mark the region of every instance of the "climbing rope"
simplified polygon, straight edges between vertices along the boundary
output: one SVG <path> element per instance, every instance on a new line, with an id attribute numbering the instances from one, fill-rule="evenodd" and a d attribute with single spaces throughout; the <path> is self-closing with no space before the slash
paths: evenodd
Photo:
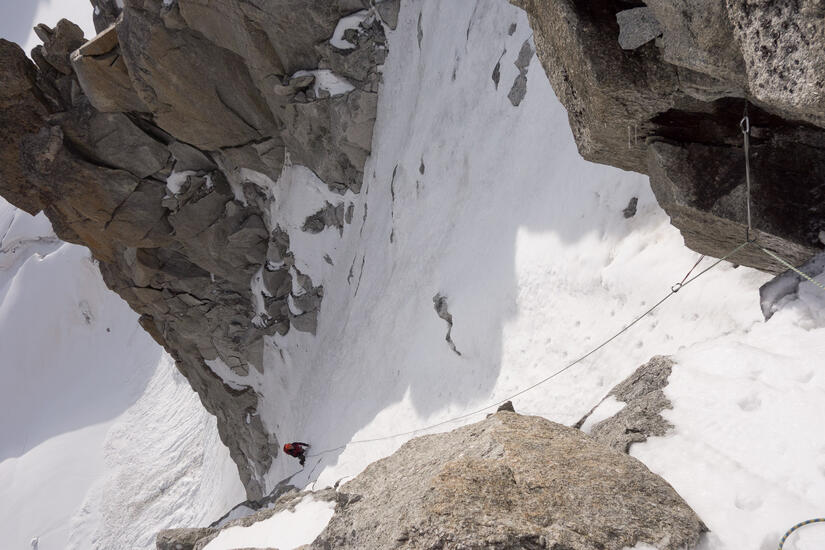
<path id="1" fill-rule="evenodd" d="M 793 532 L 802 527 L 814 523 L 825 522 L 825 518 L 814 518 L 799 523 L 795 525 L 786 532 L 780 541 L 778 548 L 778 550 L 782 550 L 785 543 L 788 538 Z"/>
<path id="2" fill-rule="evenodd" d="M 389 440 L 394 438 L 413 435 L 468 418 L 503 404 L 532 390 L 546 383 L 580 363 L 612 342 L 649 315 L 679 291 L 747 246 L 753 244 L 772 257 L 816 285 L 824 289 L 824 286 L 757 243 L 755 238 L 751 237 L 752 230 L 751 201 L 751 181 L 749 159 L 749 146 L 750 124 L 747 101 L 746 100 L 743 116 L 740 122 L 740 128 L 743 134 L 745 159 L 747 228 L 745 241 L 691 278 L 690 276 L 706 256 L 702 255 L 687 273 L 682 280 L 671 287 L 670 292 L 623 328 L 592 349 L 555 372 L 531 385 L 513 394 L 477 409 L 449 419 L 416 429 L 384 436 L 350 441 L 342 445 L 317 452 L 306 457 L 308 458 L 317 457 L 343 449 L 350 445 L 363 444 Z M 782 539 L 783 544 L 787 536 L 796 529 L 807 524 L 825 520 L 825 519 L 814 519 L 794 526 Z M 320 459 L 312 469 L 313 472 L 321 462 Z"/>
<path id="3" fill-rule="evenodd" d="M 754 244 L 762 251 L 769 256 L 797 274 L 821 289 L 825 291 L 825 284 L 819 282 L 773 252 L 756 242 L 756 238 L 751 236 L 753 230 L 752 226 L 751 209 L 751 179 L 749 159 L 749 146 L 750 124 L 748 112 L 748 103 L 746 99 L 744 108 L 743 117 L 740 122 L 740 128 L 743 134 L 745 163 L 746 183 L 746 205 L 747 217 L 746 242 Z"/>
<path id="4" fill-rule="evenodd" d="M 589 351 L 574 360 L 565 366 L 533 384 L 497 401 L 461 415 L 420 428 L 379 437 L 351 441 L 345 444 L 332 448 L 323 450 L 307 456 L 309 458 L 316 457 L 343 449 L 350 445 L 370 443 L 393 439 L 399 437 L 412 435 L 471 417 L 503 404 L 532 390 L 539 386 L 544 384 L 583 361 L 612 342 L 653 312 L 680 290 L 690 284 L 751 243 L 746 241 L 736 247 L 709 266 L 692 277 L 689 276 L 696 268 L 704 256 L 691 268 L 681 282 L 672 286 L 670 292 L 620 330 Z"/>
<path id="5" fill-rule="evenodd" d="M 705 255 L 701 255 L 700 257 L 691 269 L 690 269 L 682 280 L 682 281 L 671 287 L 671 290 L 678 291 L 683 285 L 684 287 L 685 282 L 690 275 L 703 260 L 705 257 Z"/>
<path id="6" fill-rule="evenodd" d="M 791 264 L 771 251 L 756 243 L 756 246 L 768 255 L 811 283 L 825 291 L 825 284 L 821 283 Z"/>
<path id="7" fill-rule="evenodd" d="M 743 116 L 740 122 L 740 128 L 743 134 L 745 162 L 746 178 L 746 206 L 747 218 L 746 241 L 751 242 L 752 223 L 751 214 L 751 183 L 749 157 L 749 146 L 750 124 L 748 113 L 748 103 L 746 99 Z"/>

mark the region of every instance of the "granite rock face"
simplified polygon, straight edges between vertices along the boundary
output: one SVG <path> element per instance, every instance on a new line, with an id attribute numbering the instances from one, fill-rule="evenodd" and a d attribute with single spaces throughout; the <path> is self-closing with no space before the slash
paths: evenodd
<path id="1" fill-rule="evenodd" d="M 442 434 L 414 438 L 389 457 L 373 463 L 349 483 L 316 492 L 302 492 L 286 487 L 273 499 L 246 506 L 245 517 L 198 529 L 174 529 L 161 532 L 157 538 L 157 550 L 199 550 L 229 526 L 247 526 L 294 507 L 306 497 L 336 503 L 335 512 L 328 524 L 307 550 L 470 549 L 622 550 L 644 545 L 662 550 L 689 550 L 695 548 L 707 528 L 671 486 L 637 460 L 576 430 L 536 417 L 518 415 L 509 402 L 483 421 Z"/>
<path id="2" fill-rule="evenodd" d="M 259 420 L 257 393 L 244 377 L 263 368 L 264 338 L 294 330 L 313 333 L 324 290 L 294 265 L 302 251 L 294 250 L 272 207 L 279 179 L 285 163 L 304 166 L 316 174 L 334 195 L 360 191 L 364 163 L 370 152 L 380 72 L 387 51 L 382 21 L 369 0 L 172 0 L 93 0 L 98 36 L 87 42 L 78 26 L 62 19 L 53 29 L 41 24 L 36 31 L 45 43 L 32 51 L 33 64 L 18 46 L 0 39 L 0 195 L 31 214 L 43 210 L 62 239 L 89 247 L 108 286 L 121 295 L 140 316 L 140 324 L 170 352 L 208 410 L 217 416 L 219 431 L 237 465 L 251 500 L 264 494 L 263 477 L 280 448 L 277 437 Z M 346 35 L 351 46 L 341 51 L 329 42 L 340 19 L 366 9 Z M 349 222 L 341 204 L 319 216 L 319 223 L 339 225 Z M 309 222 L 305 231 L 320 230 Z M 382 8 L 392 17 L 393 5 Z"/>
<path id="3" fill-rule="evenodd" d="M 570 124 L 581 154 L 588 160 L 648 174 L 656 197 L 693 250 L 720 257 L 745 240 L 746 228 L 743 136 L 739 126 L 747 99 L 751 130 L 752 203 L 754 235 L 762 245 L 795 263 L 802 263 L 824 247 L 816 237 L 825 227 L 825 22 L 822 3 L 817 0 L 784 1 L 714 0 L 577 1 L 511 0 L 529 13 L 538 54 L 556 93 L 568 111 Z M 730 260 L 774 273 L 785 268 L 754 247 L 746 247 Z"/>
<path id="4" fill-rule="evenodd" d="M 661 549 L 694 549 L 706 527 L 668 483 L 652 473 L 639 461 L 597 442 L 581 432 L 537 417 L 522 416 L 510 411 L 500 411 L 481 422 L 446 433 L 412 439 L 391 456 L 374 463 L 353 480 L 339 487 L 339 503 L 329 525 L 311 545 L 311 549 L 468 548 L 586 550 L 617 550 L 645 543 Z"/>

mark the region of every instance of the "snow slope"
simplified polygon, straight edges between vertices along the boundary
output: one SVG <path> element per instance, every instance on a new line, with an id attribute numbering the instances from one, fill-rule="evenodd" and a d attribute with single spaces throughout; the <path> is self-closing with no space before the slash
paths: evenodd
<path id="1" fill-rule="evenodd" d="M 524 13 L 502 0 L 404 0 L 397 30 L 391 33 L 373 147 L 361 195 L 335 196 L 305 168 L 288 163 L 278 182 L 261 181 L 278 199 L 272 215 L 290 234 L 297 267 L 325 289 L 317 336 L 293 331 L 268 343 L 265 373 L 231 380 L 254 387 L 263 395 L 260 415 L 281 440 L 307 440 L 314 444 L 306 468 L 292 479 L 300 485 L 323 486 L 356 475 L 370 462 L 392 452 L 412 435 L 358 443 L 431 425 L 504 398 L 541 379 L 597 345 L 665 295 L 697 261 L 656 203 L 644 176 L 584 162 L 577 153 L 565 115 L 534 55 L 527 70 L 527 94 L 516 108 L 507 97 L 519 72 L 514 62 L 531 33 Z M 103 284 L 79 248 L 47 241 L 28 242 L 18 255 L 0 254 L 0 336 L 2 387 L 0 426 L 0 539 L 0 547 L 23 548 L 32 536 L 41 535 L 40 548 L 73 548 L 147 547 L 149 536 L 162 527 L 207 523 L 241 496 L 223 451 L 218 453 L 214 425 L 150 339 L 138 329 L 133 315 Z M 798 297 L 766 323 L 761 318 L 757 290 L 767 275 L 725 264 L 711 271 L 599 353 L 560 376 L 515 400 L 515 409 L 571 425 L 615 385 L 655 354 L 671 354 L 678 361 L 666 391 L 675 408 L 665 414 L 676 427 L 670 435 L 633 446 L 632 453 L 674 485 L 712 530 L 705 550 L 774 549 L 784 531 L 796 522 L 825 514 L 825 431 L 816 423 L 825 413 L 825 302 L 814 286 L 803 282 Z M 353 224 L 311 235 L 300 230 L 301 222 L 329 200 L 354 204 Z M 825 543 L 825 526 L 807 526 L 787 542 L 787 549 L 820 549 Z M 268 475 L 269 487 L 299 470 L 295 459 L 280 455 Z M 434 311 L 434 295 L 446 296 L 457 355 L 445 340 L 448 324 Z M 49 235 L 40 219 L 15 229 L 24 239 Z M 78 385 L 70 386 L 57 365 L 77 371 Z M 482 418 L 484 413 L 436 428 L 443 431 Z M 637 196 L 637 214 L 628 220 L 621 211 Z M 58 506 L 42 507 L 47 494 Z"/>
<path id="2" fill-rule="evenodd" d="M 86 249 L 58 241 L 43 214 L 33 217 L 0 200 L 0 410 L 0 549 L 28 549 L 33 538 L 38 540 L 38 550 L 154 548 L 154 536 L 160 526 L 196 525 L 214 520 L 243 496 L 236 469 L 218 438 L 214 418 L 207 414 L 186 382 L 177 372 L 170 360 L 137 323 L 137 317 L 119 297 L 106 288 Z"/>
<path id="3" fill-rule="evenodd" d="M 312 457 L 294 481 L 321 486 L 356 475 L 370 462 L 392 452 L 411 435 L 360 443 L 347 443 L 402 433 L 458 416 L 517 392 L 594 347 L 668 293 L 697 260 L 657 205 L 644 176 L 584 162 L 578 155 L 565 117 L 535 55 L 529 66 L 526 98 L 515 108 L 507 97 L 519 69 L 513 64 L 531 33 L 524 13 L 502 0 L 458 1 L 403 1 L 398 29 L 391 33 L 374 141 L 361 196 L 345 198 L 355 204 L 354 222 L 340 235 L 334 228 L 309 236 L 288 225 L 297 261 L 326 290 L 317 337 L 294 332 L 272 339 L 266 376 L 245 380 L 265 395 L 261 412 L 267 425 L 282 438 L 312 441 Z M 674 484 L 714 531 L 705 544 L 714 549 L 775 547 L 783 531 L 797 521 L 825 514 L 825 479 L 822 466 L 825 433 L 814 421 L 825 413 L 823 301 L 807 283 L 799 299 L 765 324 L 760 314 L 757 289 L 769 276 L 724 263 L 685 289 L 631 331 L 582 364 L 514 401 L 517 409 L 571 425 L 612 387 L 655 354 L 673 354 L 679 363 L 668 390 L 675 406 L 669 417 L 677 427 L 671 435 L 633 448 L 633 453 Z M 272 193 L 301 181 L 304 189 L 322 187 L 300 167 L 288 165 Z M 445 295 L 453 320 L 452 337 L 460 356 L 444 341 L 448 325 L 434 311 L 433 296 Z M 269 473 L 270 486 L 298 470 L 295 460 L 281 455 Z M 785 547 L 812 548 L 823 541 L 813 525 L 791 539 Z M 638 213 L 628 220 L 621 213 L 632 197 L 638 197 Z M 436 428 L 443 431 L 482 418 L 484 413 Z M 291 214 L 301 219 L 317 206 Z M 333 264 L 320 260 L 325 251 Z"/>

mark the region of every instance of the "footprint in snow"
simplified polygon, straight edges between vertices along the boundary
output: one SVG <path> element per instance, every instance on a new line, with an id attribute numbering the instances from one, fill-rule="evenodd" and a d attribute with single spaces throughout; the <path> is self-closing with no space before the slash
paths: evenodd
<path id="1" fill-rule="evenodd" d="M 797 381 L 801 383 L 806 384 L 810 382 L 813 379 L 814 375 L 814 371 L 808 371 L 802 375 L 798 377 L 797 376 Z"/>
<path id="2" fill-rule="evenodd" d="M 757 395 L 751 395 L 738 401 L 737 404 L 742 411 L 750 412 L 756 410 L 761 406 L 761 401 Z"/>
<path id="3" fill-rule="evenodd" d="M 734 504 L 738 509 L 748 511 L 753 511 L 761 507 L 763 503 L 762 498 L 757 495 L 737 495 L 735 499 Z"/>

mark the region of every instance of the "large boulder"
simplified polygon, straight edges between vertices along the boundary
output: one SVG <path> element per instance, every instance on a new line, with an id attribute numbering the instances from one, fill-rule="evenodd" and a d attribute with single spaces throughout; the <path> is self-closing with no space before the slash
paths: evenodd
<path id="1" fill-rule="evenodd" d="M 821 1 L 809 0 L 799 2 L 730 0 L 726 1 L 646 0 L 642 6 L 618 2 L 580 2 L 573 0 L 511 0 L 528 11 L 538 54 L 556 93 L 568 111 L 570 124 L 581 154 L 586 159 L 648 174 L 658 201 L 684 235 L 686 244 L 699 252 L 720 257 L 745 240 L 746 221 L 743 137 L 739 124 L 748 100 L 751 131 L 752 205 L 755 236 L 763 246 L 799 264 L 823 248 L 817 236 L 825 227 L 825 204 L 821 182 L 825 167 L 825 20 Z M 751 246 L 731 257 L 731 261 L 771 272 L 783 271 L 782 266 Z"/>
<path id="2" fill-rule="evenodd" d="M 365 471 L 339 489 L 339 506 L 327 527 L 311 545 L 313 550 L 342 549 L 469 549 L 494 548 L 498 549 L 619 550 L 644 543 L 660 550 L 694 549 L 706 527 L 670 485 L 633 458 L 595 441 L 580 431 L 539 418 L 501 410 L 484 421 L 445 433 L 412 439 L 391 456 L 371 464 Z"/>

